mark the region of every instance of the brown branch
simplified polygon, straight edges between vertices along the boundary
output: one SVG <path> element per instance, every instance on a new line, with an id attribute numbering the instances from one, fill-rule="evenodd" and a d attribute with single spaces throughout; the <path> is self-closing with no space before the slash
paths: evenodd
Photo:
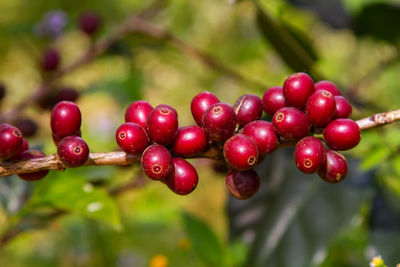
<path id="1" fill-rule="evenodd" d="M 356 121 L 362 131 L 370 128 L 379 127 L 388 124 L 390 124 L 399 120 L 400 120 L 400 109 L 396 110 L 382 113 L 375 114 L 369 117 Z"/>

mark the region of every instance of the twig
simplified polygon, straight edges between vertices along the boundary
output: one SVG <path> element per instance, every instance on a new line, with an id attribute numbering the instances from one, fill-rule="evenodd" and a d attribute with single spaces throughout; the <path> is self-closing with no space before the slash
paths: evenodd
<path id="1" fill-rule="evenodd" d="M 365 130 L 371 128 L 382 126 L 388 124 L 390 124 L 396 121 L 400 120 L 400 109 L 396 110 L 382 113 L 375 114 L 369 117 L 356 121 L 359 126 L 361 130 Z"/>

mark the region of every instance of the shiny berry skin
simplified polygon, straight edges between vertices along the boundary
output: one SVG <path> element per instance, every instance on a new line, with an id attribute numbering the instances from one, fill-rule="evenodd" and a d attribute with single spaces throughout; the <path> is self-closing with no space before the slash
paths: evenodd
<path id="1" fill-rule="evenodd" d="M 6 86 L 2 83 L 0 81 L 0 101 L 5 97 L 6 93 Z"/>
<path id="2" fill-rule="evenodd" d="M 36 123 L 31 119 L 27 118 L 23 119 L 22 119 L 16 122 L 16 127 L 22 132 L 23 136 L 27 137 L 31 137 L 35 135 L 38 129 L 38 127 Z"/>
<path id="3" fill-rule="evenodd" d="M 235 130 L 236 126 L 236 116 L 232 106 L 226 103 L 216 103 L 208 108 L 204 113 L 202 121 L 202 125 L 209 140 L 217 142 L 223 142 L 231 136 Z"/>
<path id="4" fill-rule="evenodd" d="M 172 146 L 173 153 L 178 156 L 187 157 L 193 156 L 203 151 L 207 148 L 208 142 L 206 135 L 202 127 L 196 126 L 188 126 L 179 128 L 178 133 Z"/>
<path id="5" fill-rule="evenodd" d="M 7 124 L 3 124 L 0 128 L 0 159 L 6 159 L 10 158 L 16 154 L 19 150 L 21 146 L 23 143 L 23 136 L 20 130 L 17 128 Z"/>
<path id="6" fill-rule="evenodd" d="M 170 190 L 179 195 L 186 195 L 192 192 L 196 187 L 198 183 L 198 175 L 196 170 L 189 162 L 184 159 L 180 158 L 174 158 L 173 161 L 174 170 L 172 174 L 165 180 L 166 185 L 170 188 Z"/>
<path id="7" fill-rule="evenodd" d="M 309 98 L 306 105 L 306 114 L 310 120 L 313 125 L 318 128 L 326 126 L 330 122 L 334 116 L 336 111 L 336 103 L 334 97 L 330 92 L 323 90 L 318 90 L 313 93 Z"/>
<path id="8" fill-rule="evenodd" d="M 75 103 L 68 101 L 62 101 L 55 105 L 52 111 L 51 116 L 51 129 L 55 136 L 60 137 L 64 137 L 69 136 L 74 134 L 80 130 L 81 122 L 81 113 L 79 107 Z"/>
<path id="9" fill-rule="evenodd" d="M 324 140 L 327 146 L 335 150 L 347 150 L 352 148 L 356 146 L 360 142 L 361 136 L 361 132 L 359 127 L 357 123 L 350 119 L 335 119 L 324 129 L 323 134 Z"/>
<path id="10" fill-rule="evenodd" d="M 52 135 L 52 139 L 55 145 L 57 146 L 58 144 L 64 137 L 60 137 L 56 136 L 53 132 L 51 135 Z M 79 129 L 78 131 L 73 134 L 69 135 L 72 136 L 76 136 L 81 137 L 81 130 Z"/>
<path id="11" fill-rule="evenodd" d="M 352 112 L 352 108 L 350 104 L 345 97 L 341 96 L 335 96 L 336 108 L 335 118 L 348 118 L 351 116 Z"/>
<path id="12" fill-rule="evenodd" d="M 272 122 L 275 132 L 287 140 L 298 140 L 308 135 L 309 131 L 310 131 L 311 123 L 307 116 L 304 113 L 297 109 L 292 107 L 286 107 L 282 108 L 276 112 L 272 120 Z"/>
<path id="13" fill-rule="evenodd" d="M 339 96 L 341 95 L 340 91 L 336 85 L 332 82 L 324 80 L 315 83 L 315 90 L 324 90 L 328 91 L 334 96 Z"/>
<path id="14" fill-rule="evenodd" d="M 302 139 L 298 142 L 295 148 L 294 155 L 296 165 L 299 170 L 305 173 L 313 173 L 317 171 L 322 165 L 324 160 L 324 148 L 322 142 L 317 138 L 309 136 Z"/>
<path id="15" fill-rule="evenodd" d="M 305 73 L 299 72 L 301 73 L 295 73 L 289 76 L 285 81 L 283 87 L 283 91 L 286 101 L 286 105 L 301 109 L 305 109 L 304 108 L 309 97 L 315 90 L 313 81 L 311 77 Z"/>
<path id="16" fill-rule="evenodd" d="M 53 104 L 54 105 L 62 101 L 68 101 L 75 102 L 79 99 L 80 95 L 78 91 L 75 89 L 71 87 L 65 87 L 58 91 L 54 97 Z"/>
<path id="17" fill-rule="evenodd" d="M 255 166 L 258 161 L 258 150 L 256 144 L 247 136 L 243 134 L 236 134 L 230 138 L 225 142 L 223 150 L 224 157 L 226 161 L 229 165 L 237 170 L 241 171 L 250 169 Z"/>
<path id="18" fill-rule="evenodd" d="M 60 160 L 68 167 L 78 167 L 84 164 L 87 160 L 89 156 L 89 148 L 85 141 L 81 138 L 77 136 L 67 136 L 61 140 L 57 146 L 57 154 Z"/>
<path id="19" fill-rule="evenodd" d="M 344 180 L 347 174 L 348 168 L 347 162 L 345 157 L 341 154 L 340 153 L 333 150 L 327 149 L 325 149 L 325 158 L 324 162 L 322 166 L 318 172 L 318 175 L 324 180 L 329 183 L 338 183 Z"/>
<path id="20" fill-rule="evenodd" d="M 48 48 L 43 52 L 41 62 L 41 66 L 44 71 L 53 71 L 57 69 L 60 63 L 60 56 L 57 50 L 53 48 Z"/>
<path id="21" fill-rule="evenodd" d="M 240 96 L 237 100 L 234 105 L 234 109 L 239 126 L 242 127 L 248 123 L 252 121 L 260 119 L 261 116 L 263 111 L 263 107 L 261 99 L 258 96 L 250 94 L 247 94 Z"/>
<path id="22" fill-rule="evenodd" d="M 260 178 L 255 170 L 251 169 L 246 171 L 238 171 L 232 170 L 226 175 L 225 180 L 225 184 L 227 188 L 231 193 L 235 197 L 239 199 L 244 200 L 249 198 L 255 194 L 258 190 L 260 186 Z"/>
<path id="23" fill-rule="evenodd" d="M 242 131 L 242 133 L 250 138 L 257 146 L 260 156 L 273 152 L 277 148 L 278 144 L 278 138 L 273 128 L 272 123 L 268 122 L 269 121 L 256 120 L 245 125 Z"/>
<path id="24" fill-rule="evenodd" d="M 284 96 L 282 87 L 270 87 L 264 94 L 262 100 L 264 110 L 268 115 L 273 116 L 277 110 L 281 108 L 286 107 L 285 98 Z"/>
<path id="25" fill-rule="evenodd" d="M 102 21 L 99 15 L 93 12 L 84 12 L 86 13 L 82 13 L 79 18 L 79 27 L 82 31 L 88 35 L 93 35 L 98 29 L 101 26 L 102 22 Z"/>
<path id="26" fill-rule="evenodd" d="M 23 152 L 18 156 L 18 160 L 22 161 L 26 160 L 30 160 L 44 157 L 46 156 L 42 151 L 38 150 L 27 150 Z M 31 173 L 18 174 L 19 177 L 24 180 L 29 181 L 35 181 L 39 180 L 43 178 L 48 174 L 49 170 L 42 170 L 44 171 L 40 171 Z"/>
<path id="27" fill-rule="evenodd" d="M 127 153 L 136 154 L 140 154 L 146 149 L 149 144 L 149 138 L 145 130 L 138 124 L 129 122 L 123 124 L 117 129 L 116 134 L 116 139 L 117 143 L 121 150 Z"/>
<path id="28" fill-rule="evenodd" d="M 145 129 L 146 129 L 146 125 L 147 119 L 150 113 L 153 109 L 153 108 L 148 102 L 141 100 L 140 101 L 136 101 L 130 104 L 126 110 L 125 115 L 125 121 L 127 122 L 131 122 L 136 123 L 140 125 Z"/>
<path id="29" fill-rule="evenodd" d="M 212 105 L 220 102 L 216 95 L 212 93 L 207 91 L 203 91 L 194 97 L 191 102 L 191 110 L 193 117 L 197 124 L 197 125 L 201 126 L 202 122 L 202 118 L 205 111 Z"/>
<path id="30" fill-rule="evenodd" d="M 151 179 L 156 180 L 164 180 L 173 172 L 173 168 L 172 157 L 168 149 L 161 145 L 155 144 L 148 147 L 143 153 L 141 159 L 141 164 L 145 174 Z"/>
<path id="31" fill-rule="evenodd" d="M 153 109 L 150 113 L 147 120 L 146 128 L 149 135 L 150 139 L 156 143 L 168 146 L 172 144 L 177 133 L 178 129 L 178 116 L 176 110 L 170 106 L 166 105 L 160 105 Z"/>

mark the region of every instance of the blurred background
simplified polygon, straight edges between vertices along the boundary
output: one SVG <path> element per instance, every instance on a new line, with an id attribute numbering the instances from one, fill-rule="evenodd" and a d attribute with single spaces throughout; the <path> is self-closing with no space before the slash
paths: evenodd
<path id="1" fill-rule="evenodd" d="M 281 86 L 288 75 L 298 71 L 308 72 L 316 80 L 328 79 L 338 84 L 344 94 L 353 104 L 353 120 L 400 107 L 400 1 L 392 0 L 204 0 L 200 1 L 188 0 L 83 0 L 79 1 L 45 0 L 0 0 L 0 80 L 7 90 L 1 105 L 1 112 L 5 112 L 33 94 L 36 87 L 52 77 L 52 73 L 43 70 L 43 55 L 50 47 L 59 53 L 60 68 L 70 65 L 92 48 L 94 43 L 107 37 L 129 16 L 138 15 L 165 34 L 157 36 L 147 32 L 133 32 L 115 41 L 105 53 L 75 69 L 51 85 L 52 99 L 30 102 L 15 119 L 32 131 L 28 139 L 31 147 L 43 149 L 47 155 L 57 152 L 50 135 L 49 119 L 51 107 L 58 92 L 67 90 L 80 107 L 83 115 L 82 136 L 89 145 L 91 152 L 104 152 L 116 150 L 115 131 L 124 121 L 125 108 L 133 101 L 143 99 L 155 106 L 164 103 L 177 108 L 180 126 L 194 124 L 189 108 L 191 98 L 203 90 L 214 92 L 222 101 L 232 103 L 244 92 L 261 96 L 269 86 Z M 389 267 L 400 262 L 400 129 L 398 124 L 363 132 L 362 141 L 358 147 L 346 153 L 350 166 L 350 173 L 343 183 L 336 185 L 327 184 L 316 175 L 302 175 L 295 167 L 292 148 L 281 149 L 268 156 L 257 168 L 263 182 L 259 191 L 251 200 L 239 201 L 229 196 L 224 184 L 224 169 L 205 159 L 191 160 L 199 173 L 199 185 L 193 193 L 184 197 L 173 194 L 163 184 L 147 180 L 137 166 L 121 167 L 84 167 L 51 173 L 41 181 L 28 183 L 15 176 L 0 179 L 0 266 L 149 266 L 153 267 L 176 266 L 319 266 L 324 267 L 367 266 L 372 256 L 381 255 Z M 92 35 L 85 34 L 79 27 L 79 18 L 83 12 L 91 12 L 100 18 L 99 29 Z"/>

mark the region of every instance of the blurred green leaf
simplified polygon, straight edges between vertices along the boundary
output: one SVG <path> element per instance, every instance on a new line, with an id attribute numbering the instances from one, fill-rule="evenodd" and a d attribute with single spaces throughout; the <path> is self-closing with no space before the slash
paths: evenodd
<path id="1" fill-rule="evenodd" d="M 243 241 L 231 241 L 226 249 L 226 253 L 224 255 L 224 266 L 243 266 L 247 255 L 248 247 Z"/>
<path id="2" fill-rule="evenodd" d="M 378 165 L 388 158 L 391 152 L 390 148 L 387 146 L 380 146 L 375 149 L 370 151 L 369 153 L 365 155 L 361 164 L 361 169 L 365 171 L 370 169 Z"/>

